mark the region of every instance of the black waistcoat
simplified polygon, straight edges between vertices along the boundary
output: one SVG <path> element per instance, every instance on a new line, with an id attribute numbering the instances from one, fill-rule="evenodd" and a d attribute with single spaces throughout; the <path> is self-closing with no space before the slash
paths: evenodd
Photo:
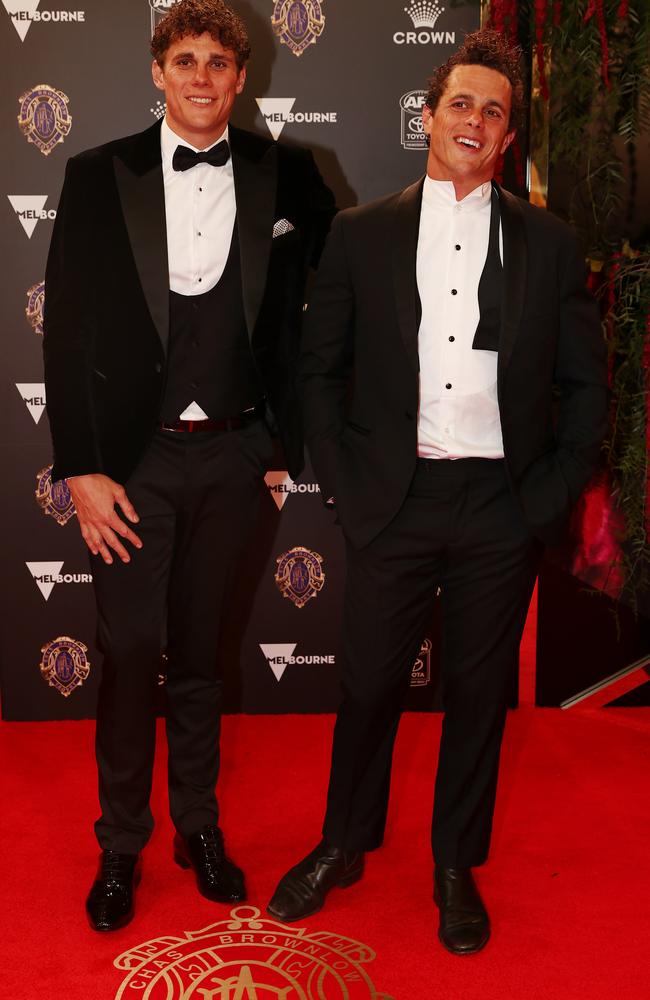
<path id="1" fill-rule="evenodd" d="M 259 402 L 263 394 L 248 338 L 244 310 L 238 237 L 235 223 L 228 259 L 222 276 L 214 287 L 202 295 L 188 296 L 170 291 L 170 331 L 167 360 L 166 384 L 161 411 L 161 420 L 174 422 L 192 401 L 196 401 L 209 417 L 216 420 L 237 414 Z"/>

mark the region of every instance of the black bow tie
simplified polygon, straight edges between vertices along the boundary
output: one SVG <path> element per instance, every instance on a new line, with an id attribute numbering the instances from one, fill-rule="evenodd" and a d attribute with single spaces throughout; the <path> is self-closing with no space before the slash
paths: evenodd
<path id="1" fill-rule="evenodd" d="M 199 163 L 207 163 L 213 166 L 222 166 L 227 163 L 230 157 L 230 150 L 227 142 L 225 139 L 206 151 L 200 152 L 195 152 L 186 146 L 178 145 L 173 155 L 172 166 L 175 171 L 184 171 L 189 169 Z"/>

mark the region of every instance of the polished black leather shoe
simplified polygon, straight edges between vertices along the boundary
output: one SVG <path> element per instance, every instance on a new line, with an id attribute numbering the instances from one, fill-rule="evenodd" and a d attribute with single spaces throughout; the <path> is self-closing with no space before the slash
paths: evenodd
<path id="1" fill-rule="evenodd" d="M 359 852 L 346 852 L 330 845 L 324 839 L 310 854 L 282 877 L 267 908 L 267 912 L 280 921 L 290 923 L 307 917 L 319 911 L 324 904 L 327 893 L 334 887 L 345 888 L 357 882 L 362 877 L 364 866 L 364 854 Z"/>
<path id="2" fill-rule="evenodd" d="M 201 895 L 210 900 L 224 903 L 245 901 L 246 895 L 243 872 L 230 860 L 226 857 L 222 832 L 217 825 L 207 825 L 186 839 L 177 833 L 174 839 L 174 859 L 179 866 L 185 869 L 193 868 L 196 875 L 197 887 Z"/>
<path id="3" fill-rule="evenodd" d="M 86 901 L 86 911 L 91 928 L 97 931 L 111 931 L 127 925 L 134 916 L 134 891 L 140 880 L 139 854 L 122 854 L 104 849 L 101 854 L 97 876 Z"/>
<path id="4" fill-rule="evenodd" d="M 482 949 L 486 944 L 490 935 L 490 926 L 487 912 L 476 887 L 471 868 L 456 868 L 436 866 L 434 877 L 434 899 L 440 911 L 439 939 L 447 950 L 458 955 L 472 954 Z"/>

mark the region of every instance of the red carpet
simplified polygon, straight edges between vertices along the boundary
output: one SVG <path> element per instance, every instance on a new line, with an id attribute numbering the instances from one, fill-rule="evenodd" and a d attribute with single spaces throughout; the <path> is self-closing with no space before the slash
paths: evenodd
<path id="1" fill-rule="evenodd" d="M 646 996 L 650 974 L 649 755 L 650 710 L 636 709 L 562 712 L 524 707 L 509 718 L 491 861 L 478 874 L 493 920 L 493 938 L 484 953 L 462 959 L 447 955 L 437 943 L 428 842 L 428 827 L 440 718 L 421 715 L 405 716 L 398 740 L 390 821 L 385 847 L 371 856 L 364 881 L 345 891 L 335 890 L 325 911 L 304 922 L 306 933 L 332 944 L 325 965 L 342 952 L 356 960 L 343 936 L 363 943 L 377 955 L 343 990 L 332 975 L 323 980 L 320 994 L 315 979 L 304 996 L 333 1000 L 387 995 L 398 1000 L 537 1000 L 639 1000 Z M 4 900 L 0 912 L 3 953 L 1 996 L 10 1000 L 64 998 L 68 1000 L 112 1000 L 128 972 L 112 964 L 119 954 L 162 935 L 175 939 L 228 918 L 228 909 L 199 898 L 190 875 L 175 867 L 170 856 L 171 827 L 166 815 L 163 754 L 159 755 L 153 800 L 158 826 L 147 850 L 135 921 L 122 931 L 100 937 L 86 927 L 82 904 L 95 866 L 96 850 L 91 827 L 96 805 L 91 723 L 4 724 L 0 728 Z M 247 871 L 250 902 L 263 910 L 278 876 L 318 840 L 332 717 L 229 717 L 224 723 L 223 822 L 232 855 Z M 260 975 L 267 987 L 237 986 L 207 988 L 204 980 L 146 990 L 146 977 L 123 995 L 172 1000 L 268 1000 L 277 996 L 300 997 L 297 991 L 271 993 L 273 974 L 267 969 Z M 262 951 L 241 946 L 253 980 Z"/>

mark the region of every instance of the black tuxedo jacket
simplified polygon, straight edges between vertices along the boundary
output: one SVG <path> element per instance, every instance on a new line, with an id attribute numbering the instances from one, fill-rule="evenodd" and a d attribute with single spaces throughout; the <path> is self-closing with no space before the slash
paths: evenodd
<path id="1" fill-rule="evenodd" d="M 370 542 L 394 517 L 406 497 L 416 464 L 418 396 L 418 301 L 416 281 L 416 255 L 423 180 L 398 193 L 338 215 L 326 245 L 307 315 L 299 375 L 306 438 L 324 499 L 334 496 L 344 532 L 358 548 Z M 505 458 L 510 484 L 532 533 L 548 544 L 558 542 L 571 507 L 595 469 L 606 424 L 606 372 L 605 351 L 596 306 L 585 286 L 584 257 L 569 227 L 550 214 L 499 189 L 503 240 L 503 291 L 498 366 L 498 394 Z M 555 408 L 554 389 L 560 397 Z"/>
<path id="2" fill-rule="evenodd" d="M 47 264 L 44 339 L 46 398 L 54 448 L 53 479 L 101 471 L 122 484 L 135 467 L 154 431 L 162 399 L 169 325 L 169 286 L 163 181 L 160 145 L 160 122 L 145 131 L 82 153 L 69 160 Z M 333 199 L 308 151 L 290 148 L 230 126 L 245 315 L 253 354 L 264 385 L 271 417 L 279 428 L 289 472 L 295 478 L 303 463 L 302 431 L 295 389 L 295 367 L 307 267 L 316 262 L 335 210 Z M 274 222 L 286 218 L 294 229 L 273 239 Z"/>

